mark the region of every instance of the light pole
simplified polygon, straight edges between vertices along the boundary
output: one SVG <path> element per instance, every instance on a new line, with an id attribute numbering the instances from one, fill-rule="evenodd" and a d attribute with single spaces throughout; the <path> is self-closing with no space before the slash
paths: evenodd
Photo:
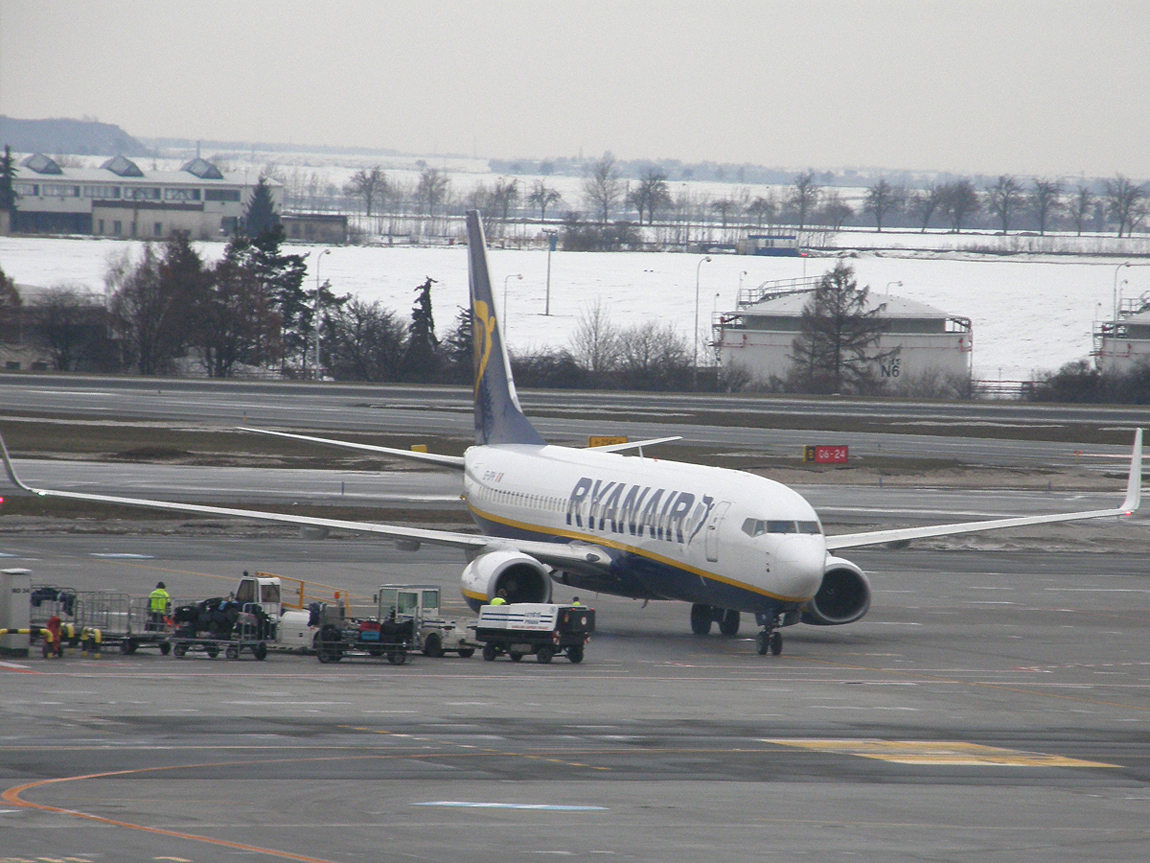
<path id="1" fill-rule="evenodd" d="M 320 296 L 321 292 L 320 271 L 320 265 L 323 256 L 331 253 L 330 247 L 319 253 L 316 258 L 316 281 L 315 314 L 314 328 L 315 332 L 315 379 L 320 380 Z"/>
<path id="2" fill-rule="evenodd" d="M 891 281 L 886 284 L 886 288 L 885 293 L 889 298 L 889 289 L 891 285 L 896 285 L 902 288 L 903 282 L 901 281 Z"/>
<path id="3" fill-rule="evenodd" d="M 698 388 L 698 355 L 699 339 L 698 335 L 699 323 L 700 281 L 701 267 L 703 263 L 711 262 L 711 256 L 705 256 L 697 263 L 695 302 L 694 333 L 693 388 L 696 392 Z"/>
<path id="4" fill-rule="evenodd" d="M 547 236 L 548 240 L 547 272 L 545 310 L 544 315 L 549 317 L 550 297 L 551 254 L 556 244 L 557 230 L 544 229 L 543 233 Z"/>
<path id="5" fill-rule="evenodd" d="M 1113 297 L 1112 303 L 1113 309 L 1112 321 L 1116 328 L 1118 317 L 1118 277 L 1119 273 L 1122 268 L 1128 268 L 1133 266 L 1131 262 L 1127 261 L 1115 268 L 1114 278 Z"/>
<path id="6" fill-rule="evenodd" d="M 522 274 L 511 274 L 506 276 L 504 281 L 503 304 L 503 329 L 505 336 L 509 329 L 507 314 L 507 290 L 508 280 L 511 278 L 517 278 L 521 281 L 523 277 Z"/>

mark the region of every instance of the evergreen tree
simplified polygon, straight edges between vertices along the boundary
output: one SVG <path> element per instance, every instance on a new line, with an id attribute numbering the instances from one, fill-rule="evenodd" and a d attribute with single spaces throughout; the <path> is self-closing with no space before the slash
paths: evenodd
<path id="1" fill-rule="evenodd" d="M 261 176 L 254 190 L 253 195 L 244 212 L 244 220 L 245 230 L 249 237 L 257 237 L 280 225 L 279 217 L 275 210 L 270 187 L 265 177 Z"/>
<path id="2" fill-rule="evenodd" d="M 15 160 L 11 156 L 10 147 L 5 145 L 3 155 L 0 159 L 0 210 L 14 211 L 16 206 L 16 195 L 14 189 L 14 182 L 16 174 Z"/>
<path id="3" fill-rule="evenodd" d="M 14 279 L 6 275 L 0 266 L 0 341 L 9 341 L 19 337 L 19 319 L 22 312 L 22 299 L 16 288 Z"/>
<path id="4" fill-rule="evenodd" d="M 414 381 L 430 381 L 435 379 L 438 371 L 439 349 L 439 341 L 435 334 L 435 327 L 432 308 L 431 287 L 436 281 L 427 276 L 424 283 L 416 288 L 417 297 L 412 312 L 412 319 L 408 329 L 409 333 L 406 354 L 404 360 L 404 379 Z"/>
<path id="5" fill-rule="evenodd" d="M 473 347 L 474 339 L 473 318 L 471 309 L 459 306 L 453 329 L 444 341 L 444 354 L 449 366 L 446 374 L 452 382 L 462 384 L 472 384 L 473 372 Z"/>
<path id="6" fill-rule="evenodd" d="M 794 340 L 790 384 L 800 391 L 826 393 L 868 393 L 879 389 L 874 370 L 877 364 L 897 353 L 897 349 L 883 352 L 874 350 L 885 328 L 880 316 L 886 304 L 869 308 L 869 288 L 858 288 L 852 267 L 841 262 L 824 275 L 802 312 L 798 337 Z"/>

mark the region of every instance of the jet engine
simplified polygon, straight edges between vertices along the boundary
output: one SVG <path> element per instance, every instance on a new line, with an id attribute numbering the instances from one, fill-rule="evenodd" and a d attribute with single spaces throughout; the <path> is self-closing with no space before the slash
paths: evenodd
<path id="1" fill-rule="evenodd" d="M 803 606 L 801 619 L 804 623 L 816 625 L 840 625 L 854 622 L 862 618 L 868 610 L 871 602 L 871 591 L 868 579 L 860 568 L 851 561 L 828 556 L 821 585 L 815 596 Z"/>
<path id="2" fill-rule="evenodd" d="M 465 599 L 474 612 L 497 595 L 500 590 L 506 591 L 507 602 L 550 603 L 552 582 L 549 568 L 531 556 L 512 549 L 484 552 L 473 559 L 464 569 L 462 577 L 462 588 Z"/>

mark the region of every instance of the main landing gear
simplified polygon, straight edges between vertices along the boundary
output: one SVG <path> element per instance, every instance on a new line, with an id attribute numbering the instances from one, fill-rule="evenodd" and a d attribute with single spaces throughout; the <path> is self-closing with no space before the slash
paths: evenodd
<path id="1" fill-rule="evenodd" d="M 720 632 L 723 636 L 733 636 L 737 634 L 740 626 L 740 612 L 736 609 L 725 609 L 704 604 L 697 603 L 692 605 L 691 612 L 691 628 L 693 633 L 697 635 L 708 635 L 713 623 L 718 623 Z"/>

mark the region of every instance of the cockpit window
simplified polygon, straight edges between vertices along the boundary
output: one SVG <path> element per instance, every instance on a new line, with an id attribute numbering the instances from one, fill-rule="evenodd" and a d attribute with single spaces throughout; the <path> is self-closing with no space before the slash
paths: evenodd
<path id="1" fill-rule="evenodd" d="M 765 533 L 778 534 L 791 534 L 795 533 L 817 535 L 821 534 L 821 528 L 818 521 L 803 521 L 765 520 L 748 518 L 744 521 L 742 528 L 743 532 L 752 537 L 757 537 Z"/>

